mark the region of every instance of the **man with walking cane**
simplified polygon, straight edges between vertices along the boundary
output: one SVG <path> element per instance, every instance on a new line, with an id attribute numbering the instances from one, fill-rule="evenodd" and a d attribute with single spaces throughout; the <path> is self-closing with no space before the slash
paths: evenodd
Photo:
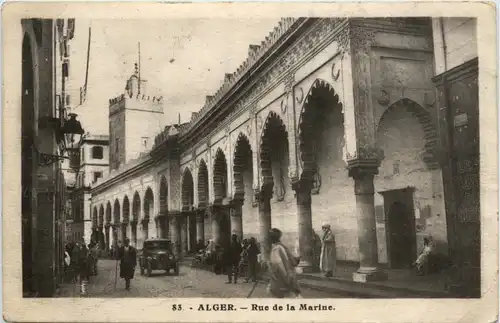
<path id="1" fill-rule="evenodd" d="M 134 247 L 130 246 L 130 239 L 126 238 L 123 246 L 119 247 L 118 252 L 117 262 L 120 261 L 120 278 L 124 278 L 126 283 L 125 289 L 130 291 L 130 280 L 133 279 L 136 265 L 137 261 L 137 255 L 136 251 Z M 117 277 L 115 271 L 115 290 L 116 288 L 116 283 Z M 118 266 L 118 262 L 116 268 L 116 270 Z"/>

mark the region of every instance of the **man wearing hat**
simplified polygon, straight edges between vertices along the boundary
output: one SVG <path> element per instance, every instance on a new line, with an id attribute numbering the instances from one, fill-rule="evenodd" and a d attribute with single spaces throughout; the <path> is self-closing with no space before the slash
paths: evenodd
<path id="1" fill-rule="evenodd" d="M 120 278 L 124 278 L 126 283 L 126 290 L 130 290 L 130 280 L 133 279 L 134 274 L 137 260 L 137 254 L 135 249 L 130 244 L 130 239 L 126 238 L 123 245 L 118 250 L 118 258 L 120 261 Z"/>
<path id="2" fill-rule="evenodd" d="M 331 225 L 326 223 L 322 225 L 323 236 L 321 240 L 322 244 L 320 260 L 320 268 L 323 273 L 325 277 L 332 277 L 335 270 L 336 264 L 336 251 L 335 238 L 331 230 Z"/>

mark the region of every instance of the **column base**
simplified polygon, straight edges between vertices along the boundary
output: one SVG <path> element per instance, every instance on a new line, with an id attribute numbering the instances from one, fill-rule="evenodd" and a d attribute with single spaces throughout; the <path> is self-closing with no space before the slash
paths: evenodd
<path id="1" fill-rule="evenodd" d="M 319 268 L 314 266 L 311 262 L 302 260 L 299 263 L 295 269 L 296 273 L 302 274 L 309 273 L 316 273 L 320 271 Z"/>
<path id="2" fill-rule="evenodd" d="M 357 271 L 352 274 L 353 280 L 353 281 L 358 282 L 364 283 L 374 281 L 384 281 L 388 279 L 388 275 L 384 272 L 377 268 L 369 267 L 371 268 L 364 267 L 360 267 Z"/>

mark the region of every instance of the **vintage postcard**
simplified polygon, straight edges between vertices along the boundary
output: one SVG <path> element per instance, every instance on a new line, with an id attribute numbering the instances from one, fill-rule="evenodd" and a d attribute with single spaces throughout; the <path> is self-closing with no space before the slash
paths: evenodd
<path id="1" fill-rule="evenodd" d="M 10 322 L 489 322 L 498 319 L 498 212 L 497 73 L 495 5 L 487 3 L 438 1 L 395 3 L 71 3 L 6 3 L 2 10 L 3 96 L 3 318 Z"/>

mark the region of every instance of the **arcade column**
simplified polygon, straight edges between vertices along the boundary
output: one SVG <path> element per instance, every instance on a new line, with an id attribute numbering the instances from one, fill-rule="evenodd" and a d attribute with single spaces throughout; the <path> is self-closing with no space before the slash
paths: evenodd
<path id="1" fill-rule="evenodd" d="M 232 203 L 230 211 L 230 216 L 231 234 L 236 234 L 240 240 L 240 242 L 243 238 L 242 217 L 242 211 L 243 201 L 239 200 L 234 200 Z"/>
<path id="2" fill-rule="evenodd" d="M 296 198 L 298 217 L 299 248 L 300 256 L 300 262 L 296 270 L 301 273 L 313 272 L 317 268 L 314 268 L 313 253 L 314 248 L 313 243 L 313 234 L 311 208 L 311 193 L 312 183 L 305 180 L 298 180 L 291 185 L 296 194 Z"/>
<path id="3" fill-rule="evenodd" d="M 105 245 L 106 251 L 109 251 L 111 247 L 110 234 L 111 228 L 110 224 L 106 224 L 104 228 L 105 232 Z"/>
<path id="4" fill-rule="evenodd" d="M 188 235 L 187 224 L 189 217 L 190 212 L 182 212 L 180 217 L 178 218 L 180 233 L 181 255 L 181 256 L 185 257 L 188 253 Z"/>
<path id="5" fill-rule="evenodd" d="M 137 244 L 137 221 L 132 221 L 130 224 L 130 230 L 131 244 L 136 248 L 140 247 Z M 141 247 L 142 249 L 142 246 Z"/>
<path id="6" fill-rule="evenodd" d="M 354 179 L 354 187 L 356 202 L 356 212 L 358 227 L 358 235 L 359 253 L 360 267 L 353 275 L 353 280 L 359 282 L 363 282 L 381 280 L 387 280 L 387 274 L 382 271 L 378 268 L 378 254 L 375 213 L 374 200 L 374 177 L 378 172 L 378 165 L 374 166 L 362 166 L 349 167 L 349 176 Z"/>
<path id="7" fill-rule="evenodd" d="M 215 244 L 220 244 L 220 229 L 219 216 L 220 218 L 221 207 L 211 205 L 213 206 L 209 206 L 208 210 L 208 214 L 211 222 L 212 230 L 212 238 Z"/>
<path id="8" fill-rule="evenodd" d="M 147 240 L 149 236 L 149 219 L 143 219 L 141 223 L 142 225 L 143 241 Z"/>
<path id="9" fill-rule="evenodd" d="M 174 251 L 178 256 L 181 252 L 181 245 L 180 240 L 181 236 L 179 228 L 179 222 L 180 212 L 170 212 L 169 216 L 170 224 L 169 223 L 170 228 L 170 232 L 171 240 L 174 246 Z"/>
<path id="10" fill-rule="evenodd" d="M 124 222 L 122 222 L 121 225 L 121 239 L 122 243 L 124 242 L 127 237 L 127 229 L 128 223 Z"/>
<path id="11" fill-rule="evenodd" d="M 198 210 L 196 214 L 196 236 L 197 242 L 201 240 L 204 244 L 204 235 L 205 237 L 204 230 L 204 226 L 205 210 Z"/>
<path id="12" fill-rule="evenodd" d="M 163 239 L 168 237 L 168 218 L 167 214 L 163 214 L 163 213 L 158 216 L 159 235 L 159 237 Z"/>
<path id="13" fill-rule="evenodd" d="M 269 233 L 271 229 L 271 206 L 270 202 L 272 195 L 272 187 L 268 186 L 264 186 L 262 190 L 254 190 L 255 197 L 258 204 L 259 218 L 259 225 L 260 237 L 261 251 L 263 260 L 269 260 L 269 258 L 271 247 L 271 243 L 269 239 Z"/>
<path id="14" fill-rule="evenodd" d="M 118 225 L 116 224 L 112 224 L 111 228 L 112 244 L 113 246 L 117 246 L 118 242 Z"/>

